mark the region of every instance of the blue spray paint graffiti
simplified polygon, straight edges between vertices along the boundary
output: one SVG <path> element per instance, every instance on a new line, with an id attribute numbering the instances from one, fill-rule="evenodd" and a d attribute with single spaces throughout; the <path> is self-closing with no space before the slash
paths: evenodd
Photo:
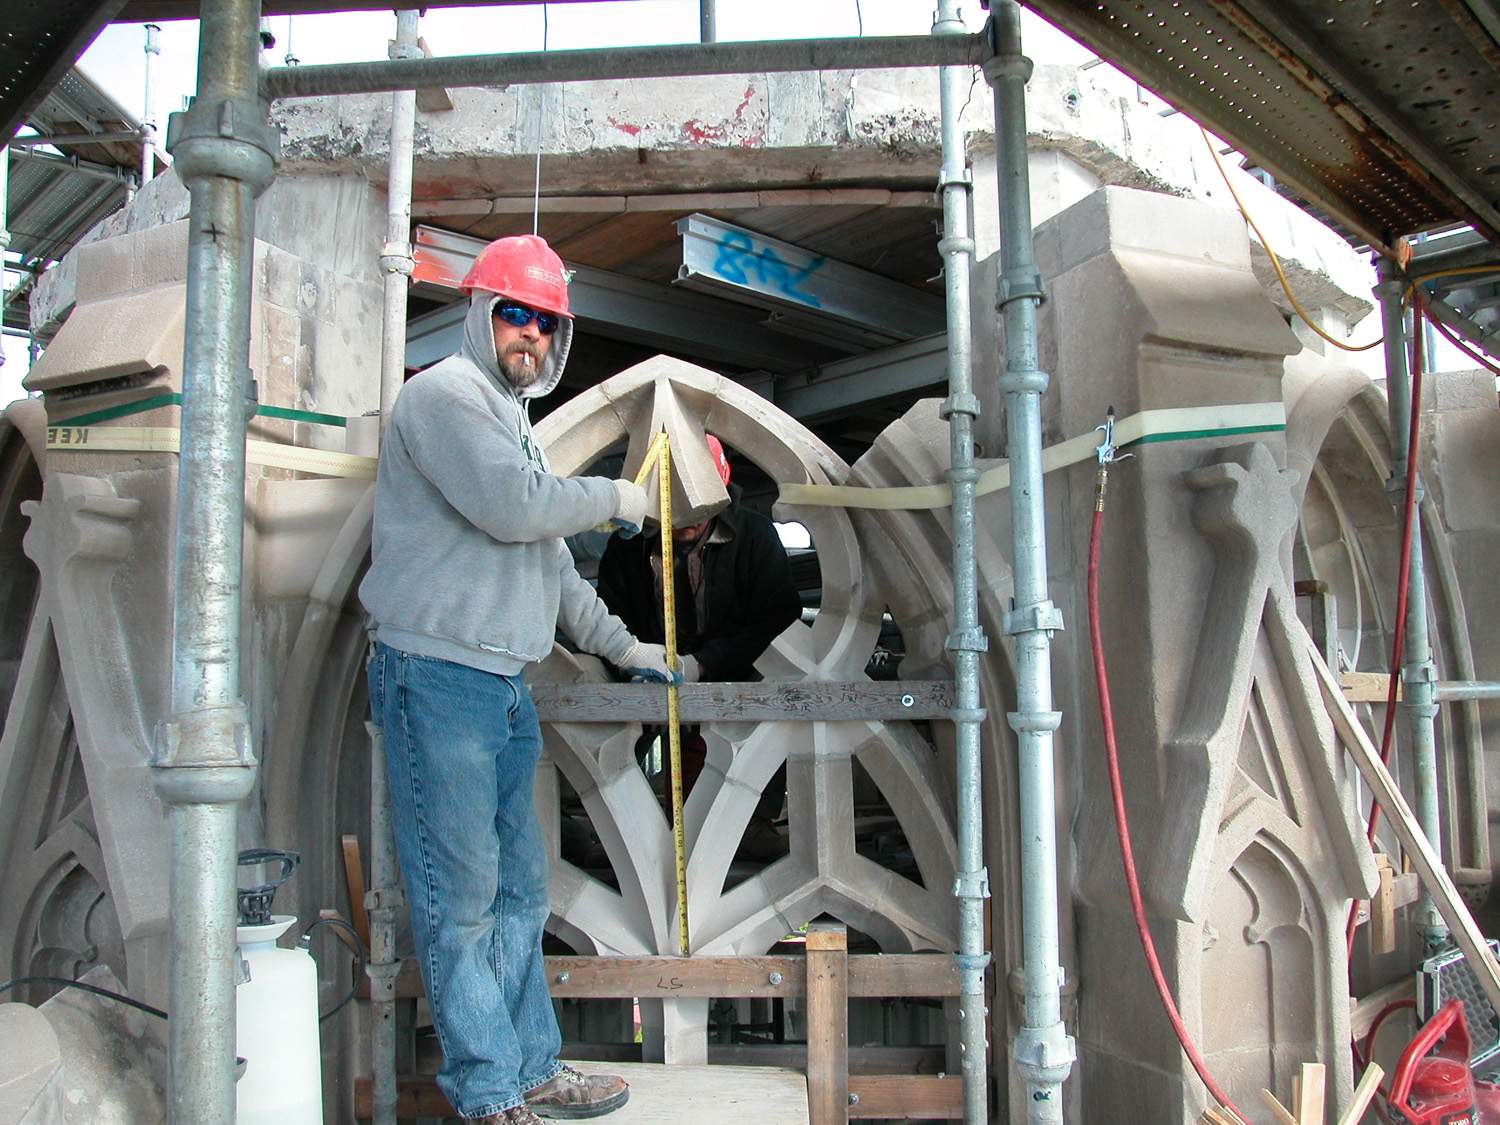
<path id="1" fill-rule="evenodd" d="M 823 267 L 826 258 L 808 256 L 804 264 L 787 263 L 770 245 L 758 244 L 748 233 L 731 231 L 717 241 L 718 253 L 713 265 L 714 272 L 725 281 L 733 284 L 757 287 L 814 308 L 821 308 L 822 304 L 817 295 L 799 290 L 801 284 Z"/>

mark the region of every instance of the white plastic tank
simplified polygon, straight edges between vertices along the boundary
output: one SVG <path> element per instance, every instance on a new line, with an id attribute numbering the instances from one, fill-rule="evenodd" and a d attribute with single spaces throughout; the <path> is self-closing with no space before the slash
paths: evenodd
<path id="1" fill-rule="evenodd" d="M 236 928 L 240 954 L 249 965 L 250 979 L 237 988 L 237 1054 L 246 1060 L 245 1070 L 237 1084 L 237 1125 L 320 1125 L 323 1121 L 316 965 L 305 950 L 279 948 L 275 941 L 297 921 L 296 916 L 274 915 L 268 925 L 242 925 Z"/>

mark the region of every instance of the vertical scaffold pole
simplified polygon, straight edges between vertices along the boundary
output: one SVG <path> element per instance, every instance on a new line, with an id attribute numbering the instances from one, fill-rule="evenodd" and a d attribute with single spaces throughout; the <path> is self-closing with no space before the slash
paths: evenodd
<path id="1" fill-rule="evenodd" d="M 942 67 L 939 73 L 942 134 L 942 163 L 939 186 L 943 210 L 943 235 L 938 247 L 944 263 L 946 297 L 949 394 L 941 409 L 950 429 L 950 468 L 947 475 L 953 494 L 952 520 L 953 628 L 946 641 L 955 669 L 955 706 L 953 710 L 957 759 L 958 869 L 953 890 L 959 905 L 959 949 L 955 956 L 961 979 L 960 1045 L 965 1125 L 983 1125 L 988 1119 L 987 1015 L 984 986 L 989 957 L 984 935 L 984 901 L 989 895 L 983 852 L 981 726 L 986 714 L 980 704 L 979 661 L 988 644 L 979 620 L 976 578 L 975 515 L 977 472 L 974 463 L 973 424 L 981 408 L 973 391 L 970 309 L 970 276 L 975 247 L 970 228 L 972 186 L 960 117 L 969 80 L 968 67 Z M 932 30 L 934 35 L 966 33 L 955 0 L 940 0 Z"/>
<path id="2" fill-rule="evenodd" d="M 190 197 L 179 473 L 174 534 L 171 715 L 159 728 L 152 764 L 154 785 L 169 808 L 170 870 L 169 1117 L 173 1122 L 228 1125 L 235 1120 L 236 855 L 237 806 L 253 789 L 256 773 L 247 709 L 240 695 L 240 637 L 246 424 L 253 410 L 254 384 L 248 364 L 255 197 L 272 181 L 279 142 L 258 89 L 258 0 L 205 0 L 201 6 L 197 96 L 191 109 L 171 116 L 167 143 Z"/>
<path id="3" fill-rule="evenodd" d="M 990 27 L 996 55 L 983 69 L 994 90 L 1001 247 L 999 299 L 1005 330 L 1005 370 L 997 382 L 1005 397 L 1011 478 L 1013 605 L 1005 617 L 1004 632 L 1015 640 L 1016 708 L 1007 718 L 1017 737 L 1022 890 L 1025 1015 L 1013 1045 L 1014 1062 L 1027 1084 L 1028 1121 L 1034 1125 L 1062 1125 L 1062 1085 L 1071 1070 L 1076 1051 L 1061 1018 L 1053 737 L 1062 717 L 1052 706 L 1050 653 L 1052 633 L 1062 627 L 1061 615 L 1048 596 L 1043 480 L 1041 458 L 1041 400 L 1049 376 L 1038 368 L 1037 314 L 1044 288 L 1034 260 L 1029 191 L 1025 91 L 1032 64 L 1021 52 L 1020 8 L 1013 0 L 993 2 Z"/>
<path id="4" fill-rule="evenodd" d="M 145 23 L 143 98 L 141 125 L 141 157 L 139 183 L 142 188 L 152 179 L 154 171 L 155 140 L 157 129 L 155 98 L 155 77 L 153 56 L 160 56 L 160 47 L 158 39 L 160 28 L 156 23 Z"/>
<path id="5" fill-rule="evenodd" d="M 371 889 L 367 897 L 371 942 L 367 972 L 371 983 L 372 1115 L 373 1125 L 395 1125 L 397 1106 L 395 1066 L 395 979 L 400 967 L 395 948 L 396 917 L 403 898 L 398 877 L 383 741 L 380 729 L 371 723 Z M 384 278 L 381 373 L 379 403 L 382 433 L 387 424 L 405 377 L 405 350 L 408 292 L 414 261 L 410 239 L 416 91 L 396 91 L 392 96 L 388 173 L 387 230 L 379 261 Z M 418 40 L 418 11 L 398 10 L 396 35 L 388 53 L 391 60 L 422 57 Z"/>
<path id="6" fill-rule="evenodd" d="M 1441 846 L 1435 719 L 1439 709 L 1436 700 L 1436 673 L 1428 633 L 1428 606 L 1422 540 L 1421 501 L 1424 489 L 1419 468 L 1413 479 L 1416 493 L 1402 662 L 1402 696 L 1397 708 L 1405 715 L 1409 731 L 1415 787 L 1415 809 L 1423 831 L 1440 855 Z M 1396 267 L 1383 257 L 1378 266 L 1380 281 L 1376 288 L 1382 314 L 1392 458 L 1387 490 L 1398 513 L 1404 507 L 1410 427 L 1421 422 L 1411 416 L 1411 380 L 1407 350 L 1408 336 L 1404 309 L 1405 283 Z M 1429 953 L 1443 945 L 1449 933 L 1431 897 L 1424 890 L 1417 912 L 1418 924 Z M 1421 332 L 1421 322 L 1412 327 Z"/>

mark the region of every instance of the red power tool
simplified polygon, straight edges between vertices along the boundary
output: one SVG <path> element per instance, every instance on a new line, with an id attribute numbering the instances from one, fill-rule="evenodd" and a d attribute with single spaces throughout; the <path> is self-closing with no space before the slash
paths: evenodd
<path id="1" fill-rule="evenodd" d="M 1403 1125 L 1500 1125 L 1500 1087 L 1476 1080 L 1470 1069 L 1471 1042 L 1462 1001 L 1448 1000 L 1405 1048 L 1392 1075 L 1389 1105 L 1395 1120 Z"/>

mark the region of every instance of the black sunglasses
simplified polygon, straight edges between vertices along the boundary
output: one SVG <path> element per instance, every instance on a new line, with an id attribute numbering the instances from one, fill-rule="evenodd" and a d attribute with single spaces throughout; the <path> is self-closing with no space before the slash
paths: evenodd
<path id="1" fill-rule="evenodd" d="M 535 310 L 519 303 L 507 302 L 496 305 L 493 315 L 502 319 L 508 324 L 517 328 L 524 328 L 535 318 L 538 330 L 543 335 L 552 335 L 559 325 L 559 317 L 554 314 Z"/>

